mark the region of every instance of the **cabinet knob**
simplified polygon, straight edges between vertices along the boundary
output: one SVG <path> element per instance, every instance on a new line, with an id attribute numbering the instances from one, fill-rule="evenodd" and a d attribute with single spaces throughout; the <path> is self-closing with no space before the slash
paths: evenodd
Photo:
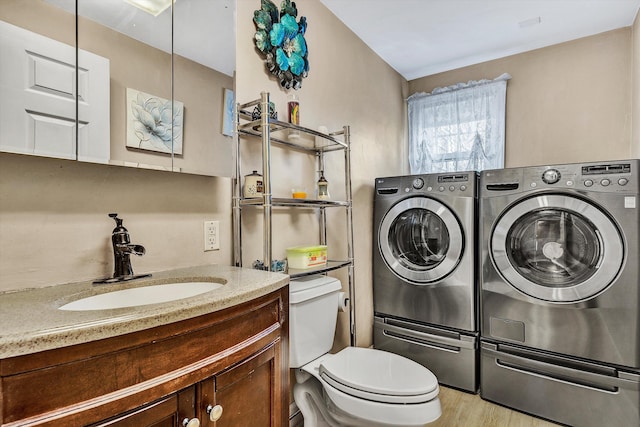
<path id="1" fill-rule="evenodd" d="M 190 418 L 185 418 L 182 423 L 183 427 L 200 427 L 200 421 L 196 418 L 188 419 Z"/>
<path id="2" fill-rule="evenodd" d="M 212 405 L 208 405 L 206 409 L 206 411 L 209 415 L 210 421 L 214 422 L 220 419 L 223 412 L 223 408 L 221 405 L 217 405 L 213 406 Z"/>

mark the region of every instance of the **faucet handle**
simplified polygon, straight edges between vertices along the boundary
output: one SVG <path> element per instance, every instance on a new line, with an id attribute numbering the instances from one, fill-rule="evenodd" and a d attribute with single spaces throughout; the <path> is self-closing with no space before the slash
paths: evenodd
<path id="1" fill-rule="evenodd" d="M 118 213 L 109 213 L 108 216 L 114 219 L 116 223 L 116 229 L 114 229 L 114 233 L 115 232 L 121 228 L 123 229 L 121 230 L 126 232 L 127 230 L 122 226 L 123 220 L 117 217 L 118 215 Z"/>
<path id="2" fill-rule="evenodd" d="M 114 219 L 118 227 L 122 225 L 122 219 L 118 218 L 118 213 L 109 213 L 108 216 Z"/>

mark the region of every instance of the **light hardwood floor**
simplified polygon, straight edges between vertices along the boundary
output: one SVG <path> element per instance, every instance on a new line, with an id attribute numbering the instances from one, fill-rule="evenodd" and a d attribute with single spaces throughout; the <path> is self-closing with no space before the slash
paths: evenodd
<path id="1" fill-rule="evenodd" d="M 436 422 L 429 424 L 429 427 L 557 427 L 557 424 L 544 420 L 483 400 L 480 396 L 441 386 L 439 395 L 442 407 L 442 415 Z"/>

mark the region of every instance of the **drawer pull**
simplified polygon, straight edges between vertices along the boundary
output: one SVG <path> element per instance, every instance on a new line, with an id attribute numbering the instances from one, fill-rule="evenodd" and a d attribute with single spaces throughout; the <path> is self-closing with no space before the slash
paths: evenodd
<path id="1" fill-rule="evenodd" d="M 209 415 L 210 421 L 214 422 L 220 419 L 223 412 L 223 408 L 221 405 L 217 405 L 213 406 L 212 405 L 208 405 L 206 409 L 206 411 Z"/>
<path id="2" fill-rule="evenodd" d="M 190 418 L 185 418 L 182 423 L 183 427 L 200 427 L 200 421 L 196 418 L 188 419 Z"/>

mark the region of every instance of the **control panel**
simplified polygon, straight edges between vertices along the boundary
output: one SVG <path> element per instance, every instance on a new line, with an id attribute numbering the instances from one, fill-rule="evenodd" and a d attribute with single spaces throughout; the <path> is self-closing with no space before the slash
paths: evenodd
<path id="1" fill-rule="evenodd" d="M 382 178 L 376 178 L 376 190 L 378 195 L 390 195 L 400 193 L 406 194 L 415 193 L 421 194 L 430 193 L 438 193 L 469 197 L 475 196 L 475 185 L 477 177 L 477 173 L 473 172 L 458 173 L 430 174 Z"/>
<path id="2" fill-rule="evenodd" d="M 481 182 L 483 189 L 501 193 L 539 190 L 568 189 L 624 193 L 636 191 L 640 185 L 636 168 L 639 162 L 631 160 L 606 163 L 591 163 L 539 166 L 535 166 L 519 168 L 509 168 L 483 173 Z"/>
<path id="3" fill-rule="evenodd" d="M 554 186 L 558 185 L 565 188 L 569 187 L 608 190 L 626 186 L 629 182 L 629 178 L 631 171 L 631 163 L 612 163 L 610 164 L 591 164 L 582 166 L 578 165 L 565 165 L 541 168 L 541 172 L 531 174 L 525 178 L 529 183 L 529 187 L 534 188 L 541 186 Z M 531 168 L 534 170 L 538 168 Z"/>

